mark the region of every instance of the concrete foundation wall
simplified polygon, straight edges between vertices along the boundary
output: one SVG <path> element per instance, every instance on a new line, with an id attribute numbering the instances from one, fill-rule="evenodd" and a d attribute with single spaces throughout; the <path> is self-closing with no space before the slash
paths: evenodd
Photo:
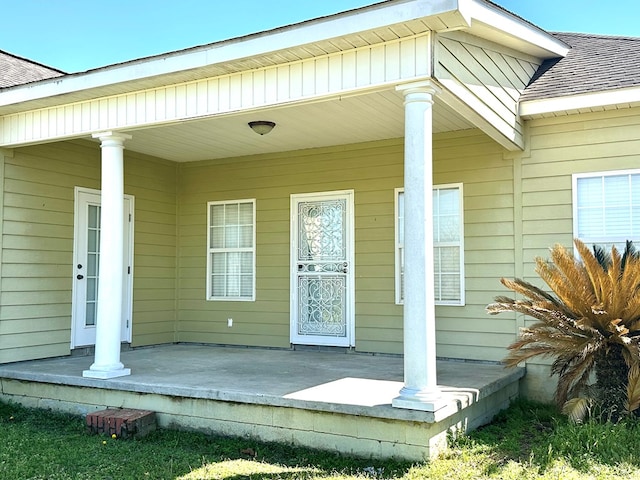
<path id="1" fill-rule="evenodd" d="M 488 422 L 518 396 L 518 381 L 510 382 L 480 400 L 467 392 L 456 395 L 457 400 L 437 413 L 434 423 L 401 419 L 362 416 L 333 412 L 278 406 L 219 401 L 207 399 L 62 385 L 6 379 L 0 379 L 0 399 L 21 404 L 28 407 L 43 408 L 81 415 L 108 408 L 129 408 L 155 411 L 159 427 L 195 430 L 222 435 L 254 438 L 263 441 L 281 442 L 358 456 L 382 458 L 397 458 L 420 461 L 432 458 L 446 448 L 448 430 L 468 431 Z"/>

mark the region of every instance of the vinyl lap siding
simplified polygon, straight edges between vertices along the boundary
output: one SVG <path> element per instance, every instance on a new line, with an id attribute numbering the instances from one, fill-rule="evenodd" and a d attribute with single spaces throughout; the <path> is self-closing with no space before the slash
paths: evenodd
<path id="1" fill-rule="evenodd" d="M 133 314 L 132 346 L 138 346 L 171 342 L 175 341 L 176 279 L 175 281 L 177 237 L 176 230 L 177 215 L 176 196 L 177 182 L 176 177 L 177 167 L 175 163 L 157 159 L 125 150 L 125 193 L 135 195 L 134 270 Z"/>
<path id="2" fill-rule="evenodd" d="M 530 121 L 530 153 L 522 158 L 522 218 L 523 240 L 523 276 L 525 280 L 542 287 L 543 283 L 535 273 L 535 257 L 549 258 L 549 248 L 558 243 L 571 248 L 573 236 L 572 174 L 612 170 L 637 169 L 640 165 L 640 108 L 571 115 Z M 526 395 L 536 398 L 551 398 L 553 383 L 548 381 L 548 362 L 538 359 L 528 362 L 527 388 Z M 526 319 L 528 325 L 532 320 Z"/>
<path id="3" fill-rule="evenodd" d="M 523 219 L 523 251 L 525 266 L 524 273 L 526 279 L 533 280 L 537 278 L 534 272 L 534 260 L 536 256 L 548 257 L 548 249 L 556 243 L 571 246 L 573 236 L 572 183 L 572 174 L 613 170 L 632 169 L 640 167 L 638 156 L 640 149 L 640 109 L 632 109 L 575 115 L 530 121 L 530 155 L 522 159 Z"/>
<path id="4" fill-rule="evenodd" d="M 514 268 L 514 246 L 513 169 L 511 160 L 504 159 L 504 149 L 486 136 L 474 130 L 437 135 L 434 139 L 434 184 L 442 184 L 462 182 L 464 195 L 465 279 L 466 306 L 436 306 L 437 332 L 437 355 L 440 357 L 498 361 L 504 357 L 506 346 L 513 341 L 516 329 L 514 317 L 508 315 L 498 316 L 487 316 L 485 308 L 497 294 L 504 294 L 498 278 L 513 276 Z"/>
<path id="5" fill-rule="evenodd" d="M 70 342 L 73 259 L 74 186 L 99 189 L 100 153 L 98 146 L 85 142 L 68 142 L 13 150 L 13 157 L 5 158 L 2 282 L 0 293 L 0 363 L 68 354 Z M 174 301 L 175 289 L 171 280 L 161 299 L 151 298 L 157 290 L 149 281 L 157 277 L 162 281 L 157 264 L 169 264 L 164 276 L 172 278 L 175 267 L 175 167 L 170 163 L 161 164 L 125 152 L 125 192 L 136 196 L 134 311 L 133 330 L 134 344 L 155 343 L 173 340 Z M 158 237 L 159 231 L 165 231 L 166 237 Z M 167 321 L 172 327 L 163 327 Z M 148 231 L 154 237 L 149 240 Z"/>
<path id="6" fill-rule="evenodd" d="M 438 35 L 435 44 L 434 76 L 450 91 L 456 96 L 466 102 L 468 106 L 485 119 L 506 138 L 518 145 L 523 146 L 523 126 L 517 114 L 519 98 L 540 64 L 539 60 L 459 32 Z"/>
<path id="7" fill-rule="evenodd" d="M 69 144 L 57 144 L 15 150 L 13 158 L 5 159 L 5 169 L 3 267 L 2 290 L 0 294 L 0 362 L 5 362 L 68 354 L 70 344 L 73 236 L 73 185 L 81 185 L 97 188 L 96 175 L 97 153 Z"/>
<path id="8" fill-rule="evenodd" d="M 179 341 L 279 347 L 289 347 L 290 262 L 289 257 L 290 226 L 289 203 L 290 194 L 353 189 L 355 205 L 356 349 L 367 352 L 402 353 L 402 307 L 394 304 L 394 188 L 403 186 L 403 143 L 399 140 L 218 161 L 180 164 L 179 269 L 178 337 Z M 437 307 L 438 356 L 496 361 L 504 357 L 504 347 L 513 340 L 516 327 L 513 317 L 487 317 L 484 308 L 500 292 L 499 276 L 512 276 L 514 271 L 513 210 L 513 162 L 503 159 L 503 148 L 478 131 L 435 135 L 435 183 L 464 182 L 466 250 L 467 305 L 463 307 Z M 256 302 L 205 301 L 206 249 L 206 202 L 256 198 L 257 247 L 256 258 Z M 233 328 L 227 327 L 227 318 L 234 318 Z"/>
<path id="9" fill-rule="evenodd" d="M 280 347 L 289 347 L 290 268 L 289 263 L 290 221 L 289 208 L 290 194 L 353 189 L 355 205 L 356 349 L 367 352 L 402 353 L 402 307 L 394 304 L 394 189 L 403 185 L 403 140 L 396 140 L 206 162 L 175 164 L 125 151 L 126 192 L 135 196 L 134 296 L 133 345 L 143 345 L 176 341 Z M 6 161 L 2 315 L 2 361 L 30 358 L 68 353 L 70 333 L 74 184 L 99 189 L 99 150 L 92 144 L 78 142 L 20 149 Z M 461 131 L 434 136 L 434 184 L 464 183 L 466 302 L 464 307 L 442 306 L 436 308 L 438 355 L 442 357 L 500 361 L 516 330 L 515 319 L 507 315 L 490 318 L 483 309 L 495 295 L 504 293 L 498 282 L 500 276 L 514 276 L 514 167 L 500 146 L 479 131 Z M 257 221 L 256 302 L 205 301 L 206 249 L 206 202 L 239 199 L 256 198 Z M 232 329 L 226 326 L 229 317 L 235 319 Z"/>
<path id="10" fill-rule="evenodd" d="M 402 342 L 400 309 L 393 304 L 393 189 L 402 180 L 402 145 L 398 140 L 377 143 L 181 165 L 180 188 L 179 310 L 179 340 L 279 347 L 289 347 L 290 301 L 290 223 L 289 208 L 290 194 L 355 189 L 356 336 L 357 348 L 361 350 L 397 351 Z M 256 255 L 256 302 L 205 301 L 206 251 L 206 201 L 234 200 L 256 197 L 257 250 Z M 234 319 L 233 327 L 228 329 L 226 320 L 230 317 Z"/>

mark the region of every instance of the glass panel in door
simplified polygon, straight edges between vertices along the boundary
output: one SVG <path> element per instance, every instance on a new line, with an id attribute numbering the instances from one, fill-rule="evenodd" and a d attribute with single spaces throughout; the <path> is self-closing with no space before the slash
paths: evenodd
<path id="1" fill-rule="evenodd" d="M 87 235 L 86 286 L 86 312 L 84 322 L 85 326 L 95 326 L 97 315 L 98 280 L 99 276 L 99 256 L 100 234 L 100 207 L 96 205 L 88 205 Z"/>
<path id="2" fill-rule="evenodd" d="M 74 272 L 72 330 L 71 348 L 95 344 L 95 329 L 97 321 L 98 292 L 99 280 L 101 231 L 100 227 L 101 199 L 100 192 L 83 188 L 77 192 L 77 205 L 75 222 L 76 226 L 76 237 L 74 253 Z M 122 341 L 131 341 L 132 281 L 132 233 L 133 197 L 125 196 L 124 200 L 123 225 L 124 235 L 123 282 Z"/>

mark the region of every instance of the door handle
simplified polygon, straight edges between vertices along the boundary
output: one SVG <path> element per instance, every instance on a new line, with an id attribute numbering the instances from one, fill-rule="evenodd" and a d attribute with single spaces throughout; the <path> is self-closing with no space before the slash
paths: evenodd
<path id="1" fill-rule="evenodd" d="M 76 278 L 79 280 L 81 280 L 85 277 L 81 274 L 78 274 Z"/>

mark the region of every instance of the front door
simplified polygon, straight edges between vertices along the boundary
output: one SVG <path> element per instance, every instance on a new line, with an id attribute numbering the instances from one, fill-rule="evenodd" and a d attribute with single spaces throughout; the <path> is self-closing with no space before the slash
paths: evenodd
<path id="1" fill-rule="evenodd" d="M 353 214 L 353 190 L 310 194 L 292 195 L 291 200 L 292 225 L 291 256 L 292 273 L 291 292 L 291 340 L 292 344 L 343 346 L 354 346 L 354 329 Z"/>
<path id="2" fill-rule="evenodd" d="M 90 189 L 76 188 L 74 235 L 74 268 L 71 348 L 82 346 L 95 345 L 95 336 L 97 316 L 97 299 L 100 264 L 100 224 L 101 200 L 100 191 Z M 124 250 L 123 273 L 122 342 L 131 342 L 132 281 L 133 197 L 125 194 L 124 203 Z"/>

